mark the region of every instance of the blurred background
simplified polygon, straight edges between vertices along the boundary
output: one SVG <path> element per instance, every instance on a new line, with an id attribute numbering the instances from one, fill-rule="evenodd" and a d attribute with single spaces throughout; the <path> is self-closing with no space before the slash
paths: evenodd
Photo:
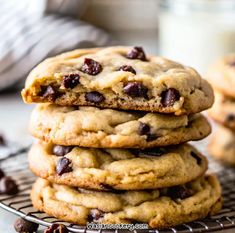
<path id="1" fill-rule="evenodd" d="M 21 144 L 30 144 L 31 139 L 27 132 L 27 124 L 30 112 L 33 106 L 24 105 L 19 94 L 28 73 L 34 66 L 47 57 L 77 48 L 116 45 L 130 45 L 143 46 L 147 54 L 161 55 L 196 68 L 204 76 L 209 65 L 218 58 L 224 55 L 235 51 L 235 0 L 120 0 L 20 0 L 0 0 L 0 122 L 0 133 L 8 140 L 15 141 Z M 0 228 L 2 232 L 11 232 L 6 220 L 12 222 L 10 215 L 0 212 Z"/>

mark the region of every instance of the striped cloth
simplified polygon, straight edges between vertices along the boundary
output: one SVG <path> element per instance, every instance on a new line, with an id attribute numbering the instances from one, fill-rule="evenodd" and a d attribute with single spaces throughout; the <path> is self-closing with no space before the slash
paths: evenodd
<path id="1" fill-rule="evenodd" d="M 19 84 L 33 67 L 48 56 L 52 56 L 65 51 L 71 50 L 76 48 L 102 46 L 115 44 L 115 43 L 110 36 L 100 29 L 74 18 L 60 15 L 58 14 L 43 14 L 44 12 L 40 11 L 40 8 L 32 8 L 32 2 L 39 2 L 35 0 L 0 0 L 0 73 L 0 91 L 11 86 Z"/>

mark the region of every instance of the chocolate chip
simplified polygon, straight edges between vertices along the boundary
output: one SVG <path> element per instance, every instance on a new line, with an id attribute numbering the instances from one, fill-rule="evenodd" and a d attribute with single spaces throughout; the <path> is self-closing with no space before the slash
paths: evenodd
<path id="1" fill-rule="evenodd" d="M 178 91 L 177 90 L 173 88 L 169 88 L 168 90 L 162 92 L 161 96 L 162 100 L 161 98 L 161 104 L 165 107 L 169 107 L 174 105 L 174 103 L 180 99 L 180 95 Z"/>
<path id="2" fill-rule="evenodd" d="M 0 135 L 0 146 L 5 146 L 6 144 L 5 137 L 4 139 L 3 135 Z"/>
<path id="3" fill-rule="evenodd" d="M 200 165 L 202 161 L 202 160 L 194 151 L 190 151 L 192 152 L 190 153 L 192 157 L 196 159 L 198 165 Z"/>
<path id="4" fill-rule="evenodd" d="M 129 53 L 128 51 L 127 58 L 132 59 L 138 59 L 143 61 L 147 61 L 145 53 L 142 47 L 134 47 Z"/>
<path id="5" fill-rule="evenodd" d="M 14 224 L 15 231 L 21 233 L 33 233 L 37 231 L 39 226 L 38 224 L 28 221 L 22 218 L 18 218 L 18 220 L 17 218 Z"/>
<path id="6" fill-rule="evenodd" d="M 125 192 L 125 190 L 119 190 L 115 189 L 110 185 L 101 183 L 100 186 L 103 191 L 107 191 L 111 193 L 120 194 L 126 193 Z"/>
<path id="7" fill-rule="evenodd" d="M 90 75 L 96 75 L 102 71 L 102 67 L 98 62 L 94 60 L 89 58 L 85 58 L 84 61 L 84 62 L 81 68 L 81 71 Z"/>
<path id="8" fill-rule="evenodd" d="M 164 154 L 165 152 L 166 154 L 166 150 L 163 148 L 158 147 L 154 148 L 151 148 L 143 150 L 140 150 L 140 153 L 138 154 L 143 155 L 156 156 L 160 156 Z"/>
<path id="9" fill-rule="evenodd" d="M 5 174 L 1 168 L 0 170 L 0 179 L 2 179 L 5 175 Z"/>
<path id="10" fill-rule="evenodd" d="M 235 121 L 235 115 L 231 113 L 227 115 L 226 120 L 228 122 L 230 122 Z"/>
<path id="11" fill-rule="evenodd" d="M 126 94 L 132 97 L 141 97 L 148 98 L 147 94 L 148 92 L 148 88 L 145 86 L 140 82 L 129 82 L 129 83 L 125 85 L 123 89 Z"/>
<path id="12" fill-rule="evenodd" d="M 49 101 L 54 101 L 59 95 L 59 94 L 56 89 L 56 88 L 50 85 L 48 86 L 42 86 L 41 88 L 41 92 L 38 94 L 41 96 L 44 98 L 45 98 Z"/>
<path id="13" fill-rule="evenodd" d="M 136 156 L 147 156 L 145 155 L 154 156 L 160 156 L 166 153 L 166 150 L 164 148 L 158 147 L 154 147 L 156 148 L 150 148 L 142 150 L 138 149 L 129 149 L 131 153 L 132 153 Z"/>
<path id="14" fill-rule="evenodd" d="M 53 148 L 53 154 L 59 156 L 63 156 L 67 154 L 74 148 L 73 146 L 69 146 L 55 145 Z"/>
<path id="15" fill-rule="evenodd" d="M 69 233 L 68 229 L 62 224 L 52 224 L 49 228 L 44 231 L 44 233 Z"/>
<path id="16" fill-rule="evenodd" d="M 60 159 L 57 164 L 57 174 L 60 175 L 65 174 L 63 173 L 68 173 L 72 171 L 71 162 L 68 158 L 64 157 Z"/>
<path id="17" fill-rule="evenodd" d="M 134 74 L 136 74 L 136 73 L 135 69 L 131 66 L 127 65 L 124 65 L 122 66 L 117 70 L 121 71 L 130 72 Z"/>
<path id="18" fill-rule="evenodd" d="M 176 186 L 168 188 L 167 194 L 173 199 L 184 199 L 190 196 L 190 193 L 189 192 L 185 187 L 181 186 Z"/>
<path id="19" fill-rule="evenodd" d="M 104 216 L 104 212 L 98 209 L 91 209 L 89 214 L 88 217 L 88 221 L 91 222 L 95 222 L 97 221 Z"/>
<path id="20" fill-rule="evenodd" d="M 147 135 L 147 136 L 146 140 L 149 141 L 155 140 L 157 137 L 156 135 L 151 133 L 150 130 L 150 126 L 147 124 L 140 122 L 138 130 L 139 135 Z"/>
<path id="21" fill-rule="evenodd" d="M 100 186 L 102 190 L 109 191 L 113 190 L 113 187 L 110 185 L 101 183 Z"/>
<path id="22" fill-rule="evenodd" d="M 100 93 L 96 91 L 94 91 L 92 92 L 86 93 L 85 96 L 86 101 L 94 103 L 100 103 L 104 101 L 105 99 L 105 97 Z"/>
<path id="23" fill-rule="evenodd" d="M 138 131 L 139 135 L 146 135 L 150 133 L 150 126 L 149 125 L 145 123 L 139 122 L 139 126 Z"/>
<path id="24" fill-rule="evenodd" d="M 64 76 L 63 81 L 63 86 L 66 88 L 71 88 L 71 89 L 75 87 L 79 84 L 80 79 L 80 75 L 78 74 L 71 74 Z"/>
<path id="25" fill-rule="evenodd" d="M 18 187 L 14 180 L 10 177 L 6 176 L 8 177 L 3 177 L 0 181 L 0 194 L 5 194 L 12 195 L 17 194 L 19 190 L 18 191 Z"/>

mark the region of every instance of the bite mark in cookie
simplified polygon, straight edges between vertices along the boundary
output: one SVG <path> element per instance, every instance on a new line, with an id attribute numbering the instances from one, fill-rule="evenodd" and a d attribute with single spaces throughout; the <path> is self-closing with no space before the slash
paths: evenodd
<path id="1" fill-rule="evenodd" d="M 21 92 L 26 103 L 39 102 L 47 102 L 65 106 L 93 106 L 116 109 L 146 111 L 179 115 L 197 113 L 210 107 L 213 102 L 213 91 L 207 81 L 203 80 L 197 72 L 191 68 L 169 60 L 162 57 L 150 56 L 147 59 L 143 49 L 139 47 L 135 47 L 131 49 L 127 47 L 112 47 L 106 48 L 87 49 L 72 51 L 46 60 L 40 64 L 32 71 L 27 79 L 25 89 Z M 89 101 L 86 93 L 99 93 L 103 96 L 102 101 Z M 49 90 L 44 96 L 41 92 L 44 86 L 49 86 L 55 88 L 55 91 Z M 61 95 L 58 96 L 53 92 L 57 92 Z"/>

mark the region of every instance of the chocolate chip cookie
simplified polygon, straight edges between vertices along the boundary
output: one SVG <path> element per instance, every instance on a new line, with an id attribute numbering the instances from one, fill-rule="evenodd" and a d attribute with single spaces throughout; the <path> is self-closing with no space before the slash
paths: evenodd
<path id="1" fill-rule="evenodd" d="M 208 150 L 210 154 L 211 155 L 217 159 L 222 161 L 230 165 L 231 165 L 235 166 L 235 133 L 232 131 L 222 126 L 217 126 L 217 130 L 211 137 L 211 139 L 208 146 Z"/>
<path id="2" fill-rule="evenodd" d="M 88 222 L 109 223 L 113 224 L 118 223 L 130 223 L 137 222 L 148 223 L 150 228 L 164 228 L 206 217 L 206 216 L 216 214 L 221 208 L 222 202 L 220 186 L 216 176 L 210 175 L 198 179 L 182 186 L 176 186 L 169 188 L 144 191 L 103 192 L 74 188 L 67 186 L 53 184 L 48 181 L 39 178 L 34 185 L 32 190 L 31 197 L 34 207 L 41 211 L 45 211 L 46 213 L 59 219 L 77 224 L 85 225 Z"/>
<path id="3" fill-rule="evenodd" d="M 208 108 L 213 104 L 213 92 L 211 87 L 206 80 L 202 79 L 198 73 L 193 69 L 161 57 L 151 56 L 145 54 L 144 50 L 140 47 L 128 48 L 130 47 L 110 47 L 108 48 L 82 49 L 69 52 L 63 54 L 46 60 L 37 66 L 30 74 L 27 79 L 25 87 L 22 93 L 23 98 L 26 103 L 38 102 L 36 103 L 47 102 L 54 103 L 60 105 L 80 105 L 93 106 L 105 108 L 114 108 L 126 110 L 137 110 L 166 113 L 173 113 L 177 115 L 195 113 L 199 112 Z"/>
<path id="4" fill-rule="evenodd" d="M 208 112 L 211 117 L 214 120 L 219 123 L 229 128 L 230 129 L 235 131 L 235 98 L 228 97 L 222 94 L 223 93 L 216 92 L 215 97 L 215 103 L 213 106 Z"/>
<path id="5" fill-rule="evenodd" d="M 207 168 L 207 159 L 196 150 L 195 148 L 188 144 L 184 144 L 177 146 L 166 147 L 162 148 L 160 147 L 142 150 L 136 149 L 96 149 L 56 145 L 49 144 L 42 142 L 38 142 L 33 145 L 29 153 L 29 165 L 32 171 L 38 176 L 54 183 L 99 190 L 105 190 L 124 189 L 128 190 L 147 189 L 160 188 L 182 184 L 190 181 L 204 174 Z"/>
<path id="6" fill-rule="evenodd" d="M 213 86 L 216 89 L 228 96 L 235 98 L 235 88 L 234 90 L 235 82 L 235 54 L 230 54 L 215 62 L 210 68 L 207 75 L 209 81 Z"/>
<path id="7" fill-rule="evenodd" d="M 39 104 L 34 110 L 31 116 L 29 129 L 32 135 L 42 140 L 65 146 L 74 145 L 85 147 L 108 148 L 142 148 L 158 146 L 163 146 L 182 143 L 191 140 L 198 140 L 204 138 L 211 132 L 211 128 L 205 117 L 199 114 L 189 116 L 185 115 L 179 116 L 155 113 L 127 111 L 121 111 L 109 109 L 101 109 L 93 107 L 68 107 L 46 104 Z"/>

